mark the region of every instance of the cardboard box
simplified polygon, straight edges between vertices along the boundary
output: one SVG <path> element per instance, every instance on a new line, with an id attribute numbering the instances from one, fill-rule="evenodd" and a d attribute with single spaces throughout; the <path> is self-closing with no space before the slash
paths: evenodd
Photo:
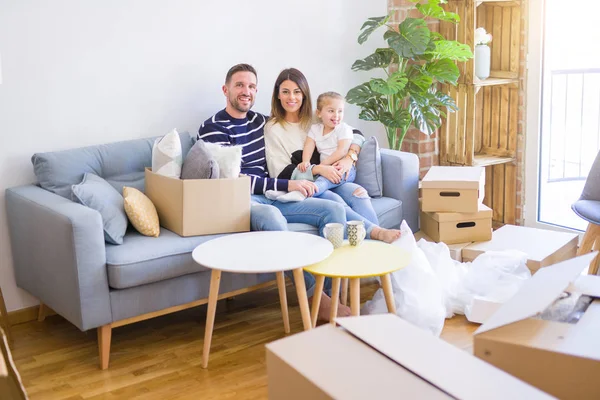
<path id="1" fill-rule="evenodd" d="M 599 339 L 600 325 L 600 299 L 596 298 L 590 305 L 577 323 L 573 324 L 539 319 L 534 318 L 549 306 L 568 288 L 578 279 L 597 253 L 590 253 L 540 270 L 531 279 L 527 280 L 514 297 L 503 305 L 474 333 L 474 352 L 476 356 L 537 387 L 552 395 L 562 399 L 600 399 L 600 343 Z M 600 277 L 590 276 L 585 278 L 588 294 L 595 296 L 600 295 Z"/>
<path id="2" fill-rule="evenodd" d="M 448 212 L 444 213 L 436 212 L 421 212 L 420 224 L 422 231 L 436 242 L 443 242 L 449 244 L 480 241 L 488 241 L 492 239 L 492 209 L 480 203 L 477 213 L 458 213 Z"/>
<path id="3" fill-rule="evenodd" d="M 176 179 L 156 174 L 147 168 L 145 172 L 145 193 L 153 203 L 157 210 L 161 226 L 182 236 L 190 236 L 237 232 L 246 232 L 250 230 L 250 178 L 246 176 L 232 179 Z"/>
<path id="4" fill-rule="evenodd" d="M 338 328 L 329 324 L 267 344 L 267 363 L 269 400 L 320 399 L 478 399 L 534 399 L 551 398 L 544 393 L 430 334 L 391 314 L 381 314 L 357 317 L 341 318 L 335 320 L 342 326 Z"/>
<path id="5" fill-rule="evenodd" d="M 449 244 L 446 243 L 449 249 L 451 258 L 456 261 L 461 262 L 463 261 L 462 256 L 462 250 L 472 242 L 463 242 L 465 243 Z M 417 242 L 422 239 L 431 242 L 435 242 L 422 231 L 418 231 L 418 232 L 414 234 L 415 239 Z"/>
<path id="6" fill-rule="evenodd" d="M 492 301 L 480 296 L 474 296 L 473 303 L 465 307 L 465 317 L 471 322 L 482 324 L 486 322 L 502 305 L 503 303 Z"/>
<path id="7" fill-rule="evenodd" d="M 568 259 L 575 257 L 577 252 L 578 240 L 578 235 L 574 234 L 512 225 L 505 225 L 494 231 L 490 241 L 471 244 L 463 249 L 463 259 L 465 262 L 474 260 L 478 255 L 491 250 L 496 251 L 512 249 L 522 251 L 528 255 L 527 267 L 533 272 L 543 267 Z"/>
<path id="8" fill-rule="evenodd" d="M 427 173 L 421 182 L 422 202 L 422 211 L 429 212 L 447 212 L 474 213 L 478 211 L 479 204 L 483 203 L 483 198 L 485 194 L 485 171 L 483 167 L 465 167 L 433 166 Z"/>

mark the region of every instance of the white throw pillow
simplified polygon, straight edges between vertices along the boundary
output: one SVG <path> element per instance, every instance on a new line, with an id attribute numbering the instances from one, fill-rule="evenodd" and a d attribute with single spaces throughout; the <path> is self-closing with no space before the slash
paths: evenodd
<path id="1" fill-rule="evenodd" d="M 179 179 L 181 175 L 183 161 L 181 141 L 178 133 L 176 129 L 173 130 L 161 138 L 158 138 L 153 145 L 152 158 L 152 171 L 157 174 Z"/>
<path id="2" fill-rule="evenodd" d="M 219 168 L 219 178 L 236 178 L 240 175 L 241 169 L 242 146 L 221 146 L 213 143 L 205 142 L 206 147 L 218 164 Z"/>

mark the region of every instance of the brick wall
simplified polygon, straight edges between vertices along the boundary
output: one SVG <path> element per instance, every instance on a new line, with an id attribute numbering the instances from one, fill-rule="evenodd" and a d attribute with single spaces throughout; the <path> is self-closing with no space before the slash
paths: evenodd
<path id="1" fill-rule="evenodd" d="M 528 0 L 522 0 L 523 4 L 521 39 L 520 69 L 521 83 L 519 98 L 519 108 L 517 146 L 517 161 L 516 203 L 517 207 L 516 214 L 516 221 L 520 226 L 524 223 L 525 175 L 525 166 L 524 162 L 525 148 L 526 116 L 525 108 L 526 100 L 526 75 L 527 29 L 528 25 L 527 20 Z M 439 148 L 437 134 L 428 136 L 412 128 L 407 134 L 402 145 L 402 150 L 417 154 L 420 160 L 420 174 L 422 178 L 432 165 L 439 165 Z M 409 10 L 413 8 L 413 4 L 406 0 L 388 0 L 388 11 L 394 11 L 389 25 L 396 25 L 403 21 L 407 16 L 419 16 L 419 14 L 412 15 Z M 433 31 L 439 31 L 439 22 L 435 20 L 428 21 L 429 28 Z"/>
<path id="2" fill-rule="evenodd" d="M 437 135 L 435 134 L 429 136 L 422 133 L 416 129 L 410 129 L 407 133 L 403 142 L 402 149 L 404 151 L 411 152 L 418 155 L 420 162 L 420 177 L 422 178 L 432 165 L 439 165 L 439 149 Z M 404 0 L 388 0 L 388 11 L 395 11 L 388 24 L 396 26 L 408 16 L 409 10 L 414 8 L 414 4 Z M 435 20 L 428 20 L 428 28 L 433 31 L 439 31 L 439 21 Z M 416 12 L 410 17 L 420 17 L 420 13 Z"/>

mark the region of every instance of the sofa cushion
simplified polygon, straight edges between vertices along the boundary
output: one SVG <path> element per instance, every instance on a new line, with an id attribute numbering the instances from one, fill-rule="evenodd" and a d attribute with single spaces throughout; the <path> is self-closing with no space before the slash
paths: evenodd
<path id="1" fill-rule="evenodd" d="M 361 149 L 356 166 L 356 175 L 355 182 L 365 188 L 370 197 L 375 198 L 381 197 L 383 194 L 383 185 L 382 162 L 378 143 L 375 137 L 372 137 L 365 141 Z"/>
<path id="2" fill-rule="evenodd" d="M 404 218 L 403 213 L 402 202 L 396 199 L 387 197 L 382 197 L 378 198 L 372 198 L 371 201 L 379 220 L 379 224 L 382 228 L 393 229 L 399 229 L 400 224 Z"/>
<path id="3" fill-rule="evenodd" d="M 224 235 L 210 235 L 186 237 L 182 237 L 162 227 L 159 238 L 151 238 L 144 236 L 132 229 L 128 231 L 121 246 L 106 244 L 106 261 L 109 284 L 112 288 L 121 289 L 159 281 L 205 270 L 207 269 L 194 262 L 191 254 L 195 247 L 204 242 Z"/>
<path id="4" fill-rule="evenodd" d="M 183 159 L 181 141 L 178 133 L 176 129 L 174 129 L 162 137 L 155 140 L 153 147 L 152 154 L 152 171 L 157 174 L 177 179 L 179 179 L 181 175 L 181 171 L 183 163 Z"/>
<path id="5" fill-rule="evenodd" d="M 144 191 L 144 171 L 146 167 L 150 167 L 152 162 L 152 145 L 157 137 L 153 137 L 61 151 L 33 154 L 32 159 L 35 174 L 41 187 L 68 199 L 71 199 L 71 186 L 81 182 L 85 173 L 92 173 L 103 178 L 122 194 L 122 186 L 129 186 Z M 188 132 L 182 132 L 180 136 L 182 144 L 182 150 L 184 158 L 192 145 L 192 140 Z"/>
<path id="6" fill-rule="evenodd" d="M 125 186 L 123 190 L 124 206 L 127 216 L 135 229 L 144 236 L 158 237 L 160 233 L 159 217 L 156 208 L 150 199 L 140 191 L 134 188 Z"/>
<path id="7" fill-rule="evenodd" d="M 181 175 L 181 179 L 217 179 L 220 177 L 219 166 L 217 162 L 206 147 L 204 141 L 198 140 L 193 146 L 186 157 L 183 164 Z"/>
<path id="8" fill-rule="evenodd" d="M 99 212 L 102 218 L 105 239 L 107 243 L 116 244 L 121 244 L 127 229 L 128 223 L 124 208 L 124 200 L 120 193 L 115 190 L 116 189 L 103 179 L 92 173 L 86 173 L 81 183 L 72 186 L 72 190 L 73 200 Z"/>

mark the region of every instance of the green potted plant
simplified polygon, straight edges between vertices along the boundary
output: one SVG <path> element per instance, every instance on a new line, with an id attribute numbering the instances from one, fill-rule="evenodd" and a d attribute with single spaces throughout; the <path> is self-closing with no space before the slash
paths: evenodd
<path id="1" fill-rule="evenodd" d="M 440 91 L 440 84 L 456 85 L 460 73 L 455 61 L 464 62 L 473 56 L 469 46 L 452 40 L 446 40 L 440 33 L 430 31 L 424 18 L 428 17 L 455 23 L 459 23 L 459 15 L 446 11 L 439 5 L 447 0 L 430 0 L 425 4 L 420 4 L 418 0 L 408 0 L 415 4 L 414 8 L 420 12 L 423 18 L 407 18 L 394 29 L 387 26 L 390 16 L 369 18 L 363 25 L 357 41 L 362 45 L 376 29 L 384 26 L 388 27 L 383 36 L 389 47 L 376 49 L 374 53 L 365 58 L 354 62 L 352 70 L 359 71 L 383 70 L 388 79 L 374 78 L 349 90 L 346 98 L 349 103 L 357 105 L 362 109 L 358 118 L 369 121 L 380 121 L 385 127 L 390 149 L 399 149 L 408 130 L 412 126 L 429 135 L 439 128 L 445 115 L 444 109 L 452 112 L 458 109 L 452 97 Z"/>

